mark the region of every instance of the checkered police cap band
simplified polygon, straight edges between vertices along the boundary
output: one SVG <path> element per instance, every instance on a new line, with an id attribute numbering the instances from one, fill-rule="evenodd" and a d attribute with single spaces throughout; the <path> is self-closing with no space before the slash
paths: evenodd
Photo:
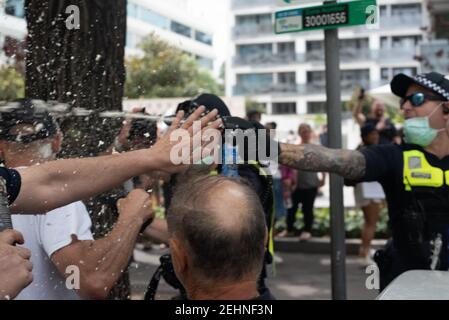
<path id="1" fill-rule="evenodd" d="M 410 85 L 415 84 L 423 87 L 431 91 L 445 99 L 449 101 L 449 80 L 445 78 L 445 76 L 436 72 L 433 72 L 425 74 L 418 75 L 415 77 L 411 77 L 404 74 L 399 74 L 395 76 L 391 83 L 391 88 L 393 93 L 398 96 L 404 98 Z"/>

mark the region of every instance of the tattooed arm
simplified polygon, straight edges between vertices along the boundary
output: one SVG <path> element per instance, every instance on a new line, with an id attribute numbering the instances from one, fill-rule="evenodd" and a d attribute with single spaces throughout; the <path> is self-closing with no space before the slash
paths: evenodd
<path id="1" fill-rule="evenodd" d="M 335 173 L 340 175 L 345 178 L 352 180 L 358 180 L 364 177 L 365 173 L 366 165 L 365 157 L 359 151 L 355 151 L 336 149 L 330 149 L 317 145 L 307 144 L 303 145 L 281 144 L 281 152 L 279 158 L 281 164 L 293 168 L 307 171 L 326 172 Z"/>

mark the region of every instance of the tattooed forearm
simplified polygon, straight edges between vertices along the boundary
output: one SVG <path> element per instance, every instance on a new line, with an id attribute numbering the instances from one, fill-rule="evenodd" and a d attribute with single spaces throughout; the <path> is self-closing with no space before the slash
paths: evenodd
<path id="1" fill-rule="evenodd" d="M 289 167 L 308 171 L 327 172 L 335 173 L 351 180 L 360 180 L 365 174 L 366 164 L 364 156 L 360 152 L 347 150 L 329 149 L 321 146 L 308 144 L 306 145 L 301 145 L 281 144 L 281 153 L 279 157 L 280 163 Z"/>

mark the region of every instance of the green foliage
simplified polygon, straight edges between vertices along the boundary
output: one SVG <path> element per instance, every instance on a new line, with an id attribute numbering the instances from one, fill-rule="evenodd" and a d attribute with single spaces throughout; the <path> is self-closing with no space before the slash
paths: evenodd
<path id="1" fill-rule="evenodd" d="M 363 225 L 364 222 L 362 210 L 346 209 L 345 212 L 345 222 L 346 238 L 360 238 Z M 317 237 L 330 236 L 331 232 L 330 212 L 328 208 L 315 209 L 315 219 L 312 234 Z M 383 208 L 377 225 L 376 238 L 388 238 L 388 217 L 387 210 Z M 298 210 L 297 215 L 297 220 L 295 224 L 295 229 L 300 230 L 303 225 L 302 213 Z M 280 231 L 285 229 L 285 221 L 280 220 L 275 226 L 276 230 Z"/>
<path id="2" fill-rule="evenodd" d="M 24 95 L 25 84 L 23 76 L 12 66 L 8 65 L 2 65 L 0 68 L 0 100 L 6 101 L 10 101 L 15 99 L 22 98 Z"/>
<path id="3" fill-rule="evenodd" d="M 389 104 L 385 104 L 386 108 L 386 115 L 395 123 L 403 123 L 404 119 L 398 108 Z M 344 109 L 348 111 L 352 111 L 355 107 L 358 101 L 358 98 L 360 94 L 360 87 L 358 87 L 353 93 L 350 100 L 344 103 Z M 362 102 L 362 112 L 365 116 L 369 115 L 371 110 L 371 106 L 375 99 L 371 96 L 365 92 L 365 96 Z"/>
<path id="4" fill-rule="evenodd" d="M 360 94 L 361 87 L 357 87 L 354 91 L 352 95 L 350 100 L 344 103 L 344 108 L 348 111 L 352 111 L 355 107 L 358 101 L 358 98 Z M 374 100 L 372 97 L 365 93 L 364 100 L 363 98 L 362 105 L 362 113 L 366 116 L 370 113 L 371 107 L 372 104 Z"/>
<path id="5" fill-rule="evenodd" d="M 135 56 L 128 59 L 126 63 L 127 69 L 127 80 L 125 86 L 125 95 L 129 98 L 138 98 L 191 97 L 204 92 L 220 95 L 223 93 L 223 87 L 210 75 L 208 71 L 201 69 L 195 59 L 178 49 L 170 45 L 153 34 L 151 34 L 143 40 L 139 46 L 143 52 L 143 56 L 139 57 Z"/>
<path id="6" fill-rule="evenodd" d="M 246 112 L 256 110 L 262 114 L 267 112 L 266 109 L 266 107 L 262 104 L 256 101 L 247 98 L 245 102 L 245 106 Z"/>
<path id="7" fill-rule="evenodd" d="M 313 120 L 316 125 L 319 126 L 327 124 L 327 116 L 324 114 L 317 114 L 313 116 Z"/>
<path id="8" fill-rule="evenodd" d="M 155 213 L 155 218 L 160 219 L 165 219 L 165 208 L 160 206 L 159 206 L 154 209 Z"/>

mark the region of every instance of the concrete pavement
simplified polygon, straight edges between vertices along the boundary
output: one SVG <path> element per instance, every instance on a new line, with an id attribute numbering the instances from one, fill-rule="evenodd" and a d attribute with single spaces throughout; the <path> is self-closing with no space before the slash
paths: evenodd
<path id="1" fill-rule="evenodd" d="M 331 277 L 330 256 L 323 254 L 285 253 L 276 253 L 281 261 L 276 264 L 276 276 L 268 279 L 267 283 L 273 294 L 279 299 L 301 299 L 306 300 L 327 299 L 331 299 Z M 159 256 L 167 251 L 155 247 L 149 251 L 136 250 L 134 255 L 135 261 L 131 266 L 132 299 L 142 299 L 147 285 L 158 265 Z M 348 256 L 346 261 L 347 271 L 347 291 L 349 300 L 374 299 L 378 293 L 374 290 L 367 290 L 365 287 L 365 282 L 368 276 L 365 272 L 365 268 L 361 267 L 356 256 Z M 156 299 L 169 299 L 177 293 L 161 280 L 160 288 Z"/>

